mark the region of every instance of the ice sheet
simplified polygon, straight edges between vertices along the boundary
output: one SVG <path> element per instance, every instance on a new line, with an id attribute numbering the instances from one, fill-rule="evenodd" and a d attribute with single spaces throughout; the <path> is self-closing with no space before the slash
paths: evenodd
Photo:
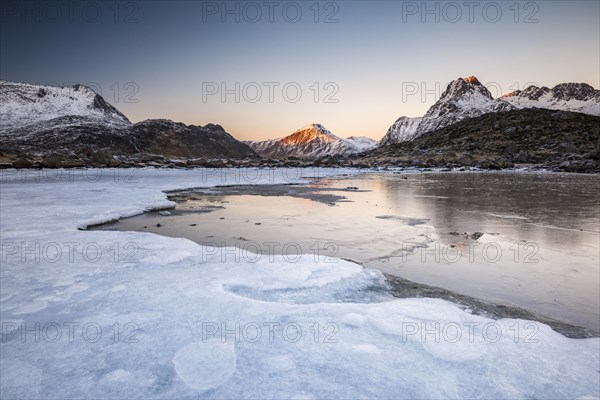
<path id="1" fill-rule="evenodd" d="M 40 178 L 37 171 L 24 178 L 19 171 L 3 171 L 0 199 L 2 266 L 0 270 L 1 373 L 0 396 L 6 398 L 431 398 L 599 398 L 599 339 L 569 340 L 542 324 L 519 320 L 492 320 L 471 314 L 446 301 L 433 299 L 394 299 L 387 296 L 383 274 L 346 261 L 328 262 L 308 254 L 293 262 L 280 255 L 253 260 L 236 256 L 236 249 L 205 248 L 187 240 L 135 232 L 81 231 L 76 228 L 153 209 L 171 206 L 162 190 L 227 184 L 297 183 L 302 175 L 353 173 L 347 170 L 246 170 L 243 176 L 234 170 L 182 170 L 146 169 L 135 172 L 122 170 L 116 179 L 108 170 L 64 171 L 61 179 Z M 56 177 L 57 171 L 44 172 Z"/>

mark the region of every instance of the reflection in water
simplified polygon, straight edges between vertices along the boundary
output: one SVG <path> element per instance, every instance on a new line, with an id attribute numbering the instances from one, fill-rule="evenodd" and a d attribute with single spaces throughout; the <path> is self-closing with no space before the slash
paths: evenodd
<path id="1" fill-rule="evenodd" d="M 599 203 L 600 177 L 591 175 L 503 173 L 422 173 L 404 174 L 382 173 L 326 180 L 310 187 L 328 196 L 337 195 L 347 197 L 333 206 L 315 200 L 315 193 L 292 197 L 257 187 L 252 195 L 207 193 L 195 195 L 197 199 L 179 203 L 173 215 L 166 217 L 153 213 L 121 221 L 111 229 L 149 231 L 168 236 L 185 237 L 205 245 L 241 247 L 250 242 L 258 244 L 261 252 L 265 252 L 264 243 L 279 242 L 280 248 L 291 242 L 304 254 L 314 254 L 333 242 L 336 251 L 326 250 L 325 254 L 354 260 L 366 266 L 422 283 L 438 286 L 485 299 L 514 304 L 599 331 L 600 286 L 599 257 L 600 208 Z M 197 210 L 216 205 L 209 213 L 189 213 L 180 211 L 187 209 Z M 356 187 L 361 190 L 347 191 L 347 187 Z"/>

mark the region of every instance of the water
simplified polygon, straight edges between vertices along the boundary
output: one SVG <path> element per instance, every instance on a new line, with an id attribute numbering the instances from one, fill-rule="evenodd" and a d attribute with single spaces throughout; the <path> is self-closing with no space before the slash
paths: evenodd
<path id="1" fill-rule="evenodd" d="M 303 187 L 263 187 L 211 189 L 180 197 L 177 208 L 168 216 L 151 213 L 120 221 L 107 229 L 147 231 L 175 237 L 184 237 L 209 246 L 236 246 L 245 251 L 228 257 L 277 254 L 285 254 L 292 263 L 297 253 L 310 254 L 329 261 L 328 256 L 350 259 L 369 267 L 414 281 L 505 304 L 515 305 L 600 332 L 600 204 L 600 177 L 593 175 L 538 173 L 487 173 L 380 173 L 326 180 Z"/>

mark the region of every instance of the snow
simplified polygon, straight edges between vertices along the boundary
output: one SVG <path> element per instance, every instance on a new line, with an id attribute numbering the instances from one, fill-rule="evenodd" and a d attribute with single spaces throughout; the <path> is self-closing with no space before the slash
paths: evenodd
<path id="1" fill-rule="evenodd" d="M 0 133 L 11 133 L 14 129 L 52 120 L 63 116 L 75 116 L 88 118 L 88 123 L 99 123 L 111 126 L 126 126 L 131 123 L 115 109 L 107 105 L 105 110 L 96 103 L 97 95 L 91 88 L 79 85 L 67 87 L 45 86 L 4 81 L 0 81 L 0 114 L 2 123 Z"/>
<path id="2" fill-rule="evenodd" d="M 592 115 L 600 116 L 600 102 L 591 100 L 579 100 L 575 99 L 563 100 L 558 100 L 554 98 L 551 92 L 548 92 L 535 101 L 526 97 L 515 96 L 511 97 L 504 97 L 501 99 L 520 109 L 527 108 L 538 108 L 576 112 Z"/>
<path id="3" fill-rule="evenodd" d="M 0 283 L 1 363 L 0 398 L 476 398 L 599 398 L 598 378 L 600 343 L 599 339 L 569 339 L 536 322 L 509 319 L 495 320 L 473 315 L 451 303 L 437 299 L 395 299 L 388 295 L 383 274 L 343 260 L 327 261 L 307 253 L 294 263 L 277 254 L 256 260 L 236 259 L 229 249 L 209 249 L 187 240 L 137 232 L 81 231 L 78 227 L 139 213 L 147 209 L 172 207 L 163 190 L 229 184 L 260 184 L 301 182 L 302 178 L 355 172 L 342 169 L 312 169 L 300 170 L 175 170 L 161 169 L 117 170 L 2 171 L 0 201 L 2 244 Z"/>
<path id="4" fill-rule="evenodd" d="M 349 142 L 358 149 L 359 152 L 365 151 L 375 147 L 378 143 L 377 141 L 365 136 L 351 136 L 343 140 Z"/>
<path id="5" fill-rule="evenodd" d="M 422 119 L 421 117 L 413 118 L 402 116 L 388 129 L 388 131 L 381 141 L 381 145 L 386 145 L 403 142 L 405 141 L 409 141 L 418 136 L 417 129 Z"/>
<path id="6" fill-rule="evenodd" d="M 261 156 L 279 158 L 292 156 L 304 158 L 318 158 L 330 155 L 346 155 L 358 153 L 374 147 L 378 143 L 372 139 L 363 136 L 357 137 L 350 137 L 346 139 L 339 138 L 328 130 L 322 125 L 313 123 L 302 128 L 283 138 L 260 141 L 243 141 Z"/>

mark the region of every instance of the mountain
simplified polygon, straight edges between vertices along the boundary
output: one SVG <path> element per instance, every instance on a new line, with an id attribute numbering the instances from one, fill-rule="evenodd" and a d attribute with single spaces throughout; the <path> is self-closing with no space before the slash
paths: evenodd
<path id="1" fill-rule="evenodd" d="M 369 138 L 363 137 L 353 137 L 346 139 L 339 138 L 328 130 L 323 125 L 314 123 L 301 128 L 290 135 L 283 138 L 260 141 L 245 141 L 255 152 L 261 156 L 271 158 L 285 158 L 289 157 L 308 158 L 319 158 L 328 155 L 348 155 L 362 152 L 375 146 L 377 142 Z"/>
<path id="2" fill-rule="evenodd" d="M 378 145 L 378 141 L 365 136 L 351 136 L 343 140 L 354 145 L 360 152 L 368 150 Z"/>
<path id="3" fill-rule="evenodd" d="M 65 87 L 43 86 L 4 81 L 0 81 L 0 114 L 2 118 L 2 124 L 0 128 L 1 133 L 17 133 L 28 126 L 37 125 L 66 116 L 75 117 L 76 123 L 97 124 L 121 128 L 130 125 L 130 121 L 119 111 L 88 87 L 80 85 Z M 70 121 L 64 119 L 60 122 L 68 125 Z"/>
<path id="4" fill-rule="evenodd" d="M 417 129 L 422 119 L 421 117 L 413 118 L 402 116 L 389 128 L 385 136 L 380 140 L 380 146 L 412 140 L 417 134 Z"/>
<path id="5" fill-rule="evenodd" d="M 192 158 L 201 157 L 224 158 L 256 157 L 255 152 L 247 145 L 237 140 L 219 125 L 213 124 L 208 124 L 204 126 L 188 125 L 164 119 L 146 120 L 132 125 L 129 131 L 137 150 L 148 154 L 159 154 L 168 158 Z"/>
<path id="6" fill-rule="evenodd" d="M 0 129 L 0 150 L 5 153 L 10 153 L 19 155 L 36 154 L 41 156 L 53 152 L 84 158 L 88 155 L 102 149 L 115 154 L 131 155 L 140 153 L 157 155 L 170 158 L 233 158 L 256 157 L 254 151 L 244 144 L 234 138 L 220 126 L 211 124 L 204 126 L 187 125 L 163 119 L 155 120 L 148 120 L 133 124 L 123 114 L 88 87 L 80 85 L 65 87 L 42 86 L 0 81 L 0 116 L 2 123 Z"/>
<path id="7" fill-rule="evenodd" d="M 518 108 L 540 108 L 578 112 L 593 115 L 600 116 L 600 90 L 596 90 L 590 85 L 583 83 L 564 83 L 555 86 L 551 89 L 547 87 L 530 86 L 523 90 L 518 90 L 500 97 L 500 100 L 507 102 Z"/>
<path id="8" fill-rule="evenodd" d="M 554 170 L 564 170 L 570 172 L 600 172 L 600 117 L 586 114 L 566 111 L 535 108 L 522 108 L 499 113 L 487 113 L 474 118 L 468 118 L 456 123 L 404 142 L 375 148 L 350 160 L 355 165 L 369 166 L 424 167 L 474 167 L 494 169 L 511 168 L 516 164 L 537 166 Z"/>
<path id="9" fill-rule="evenodd" d="M 432 132 L 457 123 L 463 120 L 476 117 L 491 112 L 503 112 L 525 108 L 540 108 L 578 112 L 593 115 L 600 115 L 600 92 L 586 84 L 568 83 L 560 84 L 551 89 L 544 87 L 529 86 L 526 90 L 513 92 L 494 100 L 488 89 L 474 76 L 466 78 L 459 78 L 451 82 L 442 94 L 440 98 L 427 112 L 422 118 L 416 118 L 400 117 L 389 129 L 379 145 L 388 145 L 412 140 L 424 134 Z"/>
<path id="10" fill-rule="evenodd" d="M 499 112 L 514 109 L 513 106 L 503 101 L 495 101 L 488 89 L 480 83 L 476 77 L 472 76 L 464 79 L 460 78 L 451 82 L 443 93 L 438 101 L 431 107 L 423 117 L 417 128 L 417 135 L 436 130 L 453 124 L 467 118 L 472 118 L 490 112 Z"/>

